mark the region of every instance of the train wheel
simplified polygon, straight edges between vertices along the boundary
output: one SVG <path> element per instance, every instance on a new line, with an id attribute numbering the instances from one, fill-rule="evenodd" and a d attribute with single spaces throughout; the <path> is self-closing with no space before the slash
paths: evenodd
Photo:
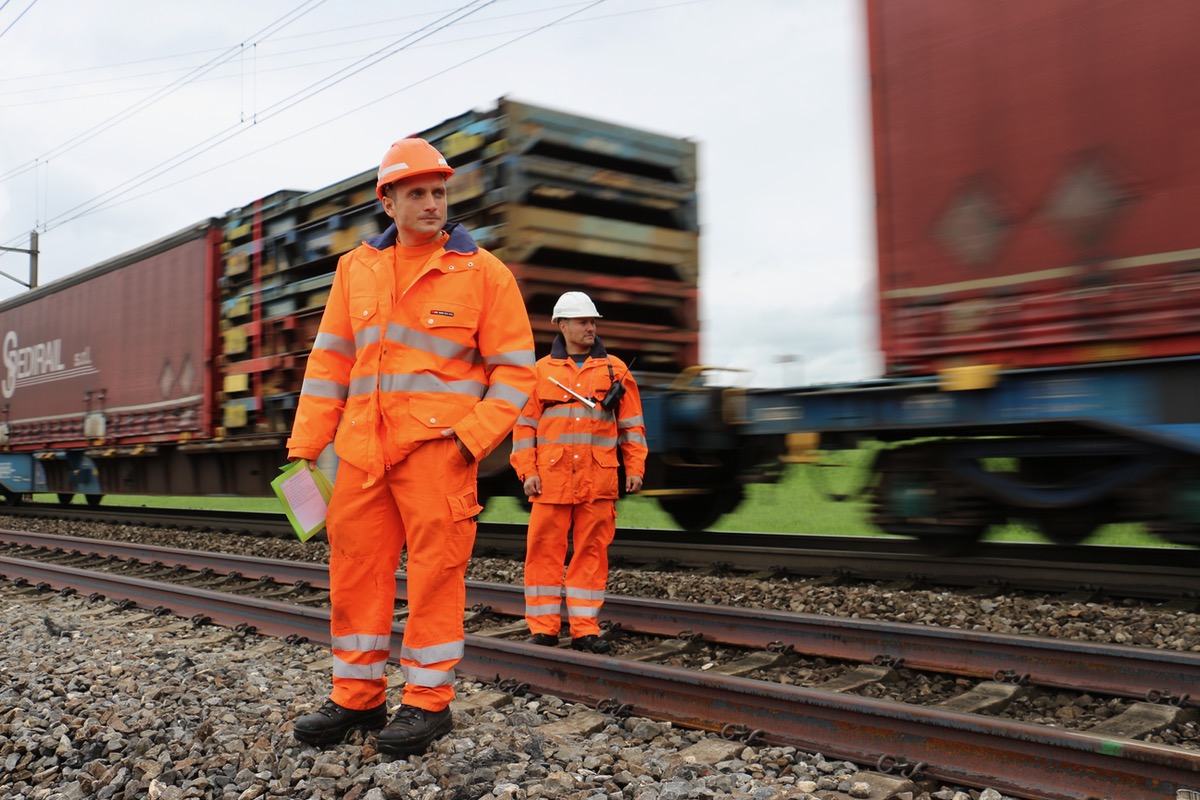
<path id="1" fill-rule="evenodd" d="M 659 497 L 658 501 L 661 508 L 668 513 L 679 526 L 688 531 L 702 531 L 712 526 L 724 515 L 735 509 L 741 502 L 744 497 L 744 490 L 740 485 L 732 488 L 714 491 L 703 495 L 688 495 L 672 497 Z"/>
<path id="2" fill-rule="evenodd" d="M 936 445 L 918 444 L 881 452 L 874 463 L 878 478 L 869 496 L 872 509 L 871 523 L 886 533 L 917 538 L 937 552 L 967 552 L 984 535 L 996 516 L 994 504 L 956 475 L 942 467 L 941 451 Z"/>

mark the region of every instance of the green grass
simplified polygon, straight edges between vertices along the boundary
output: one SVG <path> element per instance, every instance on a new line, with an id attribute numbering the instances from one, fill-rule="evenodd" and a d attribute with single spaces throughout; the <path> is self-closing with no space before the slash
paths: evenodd
<path id="1" fill-rule="evenodd" d="M 812 533 L 854 536 L 881 535 L 867 520 L 866 503 L 854 497 L 865 480 L 865 466 L 870 454 L 866 451 L 850 451 L 821 454 L 821 462 L 789 465 L 778 484 L 748 485 L 742 505 L 719 520 L 712 530 L 776 533 Z M 101 504 L 114 505 L 277 512 L 280 504 L 273 498 L 198 497 L 165 497 L 122 495 L 108 495 Z M 618 501 L 618 525 L 625 529 L 676 529 L 680 528 L 652 497 L 630 496 Z M 1140 524 L 1105 525 L 1089 538 L 1088 543 L 1127 546 L 1159 546 L 1163 542 L 1145 533 Z M 502 497 L 490 499 L 480 520 L 492 522 L 528 522 L 528 511 L 516 498 Z M 1038 531 L 1019 525 L 994 526 L 985 538 L 990 541 L 1046 541 Z M 35 495 L 39 501 L 54 502 L 54 495 Z M 834 495 L 852 496 L 843 503 L 830 499 Z M 84 502 L 78 495 L 73 502 Z"/>

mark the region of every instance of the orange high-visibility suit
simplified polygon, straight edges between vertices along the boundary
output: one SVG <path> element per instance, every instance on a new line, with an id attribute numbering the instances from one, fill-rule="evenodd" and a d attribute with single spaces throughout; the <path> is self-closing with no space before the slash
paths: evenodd
<path id="1" fill-rule="evenodd" d="M 509 268 L 477 244 L 460 224 L 447 225 L 448 240 L 432 245 L 425 265 L 397 286 L 396 225 L 341 257 L 307 367 L 288 449 L 289 457 L 314 460 L 332 439 L 340 462 L 328 516 L 334 669 L 331 700 L 348 709 L 370 709 L 384 702 L 395 593 L 395 573 L 401 551 L 406 547 L 409 613 L 404 629 L 401 662 L 405 680 L 402 703 L 438 712 L 454 697 L 454 667 L 464 652 L 465 574 L 475 535 L 477 463 L 506 437 L 536 383 L 533 337 L 522 298 Z M 444 430 L 450 428 L 475 458 L 470 465 Z"/>
<path id="2" fill-rule="evenodd" d="M 561 334 L 553 342 L 551 354 L 537 361 L 537 387 L 513 429 L 513 451 L 509 459 L 521 480 L 535 474 L 541 478 L 542 494 L 533 496 L 525 568 L 526 619 L 532 634 L 559 634 L 564 586 L 571 638 L 599 635 L 598 615 L 603 602 L 608 574 L 607 550 L 615 534 L 615 501 L 618 497 L 618 446 L 628 475 L 644 476 L 647 449 L 642 408 L 637 385 L 623 360 L 608 354 L 598 336 L 585 363 L 578 365 L 568 355 Z M 615 379 L 627 389 L 617 408 L 610 412 L 598 405 Z M 593 410 L 552 382 L 552 378 L 580 395 L 597 402 Z M 572 533 L 574 551 L 563 580 L 568 533 Z"/>

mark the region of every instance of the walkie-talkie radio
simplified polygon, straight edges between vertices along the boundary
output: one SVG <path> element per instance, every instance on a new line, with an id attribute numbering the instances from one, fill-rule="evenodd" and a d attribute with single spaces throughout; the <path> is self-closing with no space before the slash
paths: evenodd
<path id="1" fill-rule="evenodd" d="M 608 367 L 611 384 L 604 397 L 599 401 L 599 405 L 606 411 L 613 412 L 626 393 L 626 388 L 622 382 L 614 380 L 611 362 L 609 360 Z M 627 375 L 636 359 L 636 355 L 627 366 L 626 373 Z"/>

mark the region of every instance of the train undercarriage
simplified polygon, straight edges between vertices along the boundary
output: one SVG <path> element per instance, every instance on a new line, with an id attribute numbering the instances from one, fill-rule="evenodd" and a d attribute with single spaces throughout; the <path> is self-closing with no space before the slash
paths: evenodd
<path id="1" fill-rule="evenodd" d="M 871 522 L 883 532 L 916 537 L 938 544 L 966 545 L 980 539 L 990 527 L 1018 523 L 1035 529 L 1057 544 L 1075 544 L 1085 541 L 1101 526 L 1116 523 L 1142 523 L 1150 532 L 1175 543 L 1200 546 L 1200 458 L 1120 437 L 1045 437 L 942 440 L 908 443 L 880 450 L 875 454 L 869 497 Z"/>

